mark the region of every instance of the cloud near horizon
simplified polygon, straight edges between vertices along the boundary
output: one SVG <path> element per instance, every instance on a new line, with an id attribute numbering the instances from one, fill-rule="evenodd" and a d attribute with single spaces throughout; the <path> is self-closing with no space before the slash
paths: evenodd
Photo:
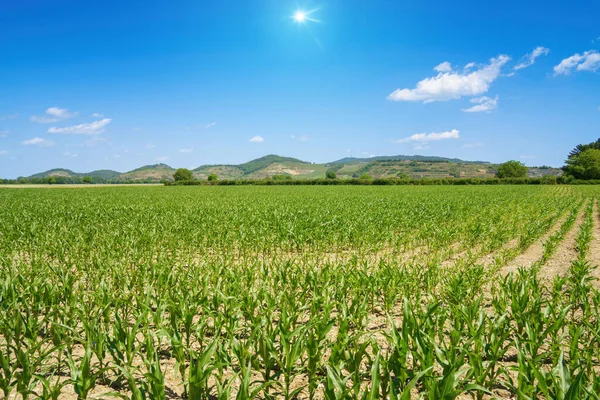
<path id="1" fill-rule="evenodd" d="M 108 118 L 90 123 L 61 128 L 53 127 L 49 128 L 47 132 L 57 134 L 69 134 L 90 135 L 94 135 L 101 134 L 106 126 L 111 123 L 112 119 Z"/>
<path id="2" fill-rule="evenodd" d="M 425 133 L 418 133 L 406 138 L 394 141 L 395 143 L 419 142 L 423 143 L 431 141 L 436 141 L 450 139 L 460 139 L 460 131 L 454 129 L 450 131 L 441 132 L 437 133 L 435 132 L 427 134 Z"/>
<path id="3" fill-rule="evenodd" d="M 255 136 L 249 140 L 250 142 L 255 143 L 261 143 L 265 141 L 265 139 L 261 136 Z"/>
<path id="4" fill-rule="evenodd" d="M 44 147 L 49 147 L 54 145 L 54 142 L 38 137 L 36 137 L 31 139 L 21 142 L 22 145 L 28 146 L 35 145 L 33 146 Z"/>
<path id="5" fill-rule="evenodd" d="M 500 75 L 502 67 L 512 59 L 506 55 L 500 55 L 497 57 L 490 59 L 489 64 L 480 67 L 471 71 L 476 66 L 472 63 L 467 64 L 461 72 L 452 70 L 449 63 L 445 62 L 435 67 L 435 70 L 439 72 L 437 76 L 424 79 L 417 83 L 415 89 L 397 89 L 388 96 L 388 100 L 395 101 L 421 101 L 425 103 L 458 99 L 464 96 L 468 97 L 481 95 L 489 91 L 491 85 Z"/>

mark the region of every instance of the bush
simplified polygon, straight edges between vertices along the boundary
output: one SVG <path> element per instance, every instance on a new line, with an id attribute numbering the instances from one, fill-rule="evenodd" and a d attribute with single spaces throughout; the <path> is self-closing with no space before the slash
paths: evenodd
<path id="1" fill-rule="evenodd" d="M 326 176 L 327 179 L 337 179 L 337 174 L 333 171 L 327 171 Z"/>
<path id="2" fill-rule="evenodd" d="M 218 180 L 218 176 L 216 174 L 212 173 L 213 174 L 209 174 L 207 180 L 211 182 L 217 181 Z"/>

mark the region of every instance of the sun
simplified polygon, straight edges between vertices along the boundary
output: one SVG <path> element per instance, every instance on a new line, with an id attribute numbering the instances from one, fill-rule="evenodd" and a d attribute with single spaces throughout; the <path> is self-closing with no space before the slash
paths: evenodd
<path id="1" fill-rule="evenodd" d="M 316 9 L 308 11 L 300 9 L 299 9 L 295 11 L 295 12 L 292 16 L 292 18 L 296 23 L 301 24 L 305 24 L 309 22 L 321 22 L 318 20 L 313 18 L 311 15 L 317 11 L 319 10 L 317 9 Z"/>
<path id="2" fill-rule="evenodd" d="M 307 17 L 306 13 L 303 11 L 297 10 L 299 11 L 296 11 L 293 17 L 294 19 L 297 23 L 303 23 L 306 21 L 306 17 Z"/>

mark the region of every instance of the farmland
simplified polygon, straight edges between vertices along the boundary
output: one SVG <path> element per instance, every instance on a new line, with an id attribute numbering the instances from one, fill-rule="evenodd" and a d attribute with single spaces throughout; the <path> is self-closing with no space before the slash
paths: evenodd
<path id="1" fill-rule="evenodd" d="M 600 295 L 595 266 L 600 260 L 600 219 L 597 186 L 391 187 L 138 187 L 0 190 L 0 398 L 88 399 L 93 398 L 172 399 L 176 398 L 263 399 L 485 399 L 494 398 L 599 399 L 600 387 Z"/>

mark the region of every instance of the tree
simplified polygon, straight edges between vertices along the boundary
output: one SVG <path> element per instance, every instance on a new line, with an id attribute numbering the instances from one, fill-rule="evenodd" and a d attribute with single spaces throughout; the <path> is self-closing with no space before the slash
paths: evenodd
<path id="1" fill-rule="evenodd" d="M 86 175 L 83 179 L 83 183 L 90 184 L 94 183 L 93 182 L 91 177 L 87 176 Z"/>
<path id="2" fill-rule="evenodd" d="M 595 142 L 594 142 L 587 144 L 580 144 L 575 147 L 569 154 L 568 158 L 570 159 L 578 155 L 582 152 L 589 149 L 600 149 L 600 139 L 599 139 Z"/>
<path id="3" fill-rule="evenodd" d="M 591 179 L 600 179 L 600 149 L 589 148 L 578 153 L 571 157 L 566 161 L 567 165 L 563 168 L 566 175 L 571 176 L 576 179 L 582 179 L 586 180 Z"/>
<path id="4" fill-rule="evenodd" d="M 372 180 L 372 176 L 367 173 L 362 173 L 364 174 L 360 175 L 359 179 L 362 180 Z"/>
<path id="5" fill-rule="evenodd" d="M 527 177 L 528 168 L 522 163 L 518 161 L 512 160 L 500 165 L 496 174 L 496 178 L 522 178 Z"/>
<path id="6" fill-rule="evenodd" d="M 57 182 L 56 178 L 54 176 L 50 176 L 48 179 L 48 184 L 56 184 Z"/>
<path id="7" fill-rule="evenodd" d="M 336 179 L 337 177 L 336 173 L 333 171 L 327 171 L 326 176 L 327 179 Z"/>
<path id="8" fill-rule="evenodd" d="M 207 181 L 212 181 L 210 182 L 216 181 L 218 180 L 218 176 L 216 174 L 212 173 L 213 174 L 209 174 L 207 179 L 209 180 Z"/>
<path id="9" fill-rule="evenodd" d="M 173 175 L 174 180 L 177 181 L 190 181 L 194 179 L 193 177 L 193 173 L 189 169 L 183 168 L 178 168 Z"/>

